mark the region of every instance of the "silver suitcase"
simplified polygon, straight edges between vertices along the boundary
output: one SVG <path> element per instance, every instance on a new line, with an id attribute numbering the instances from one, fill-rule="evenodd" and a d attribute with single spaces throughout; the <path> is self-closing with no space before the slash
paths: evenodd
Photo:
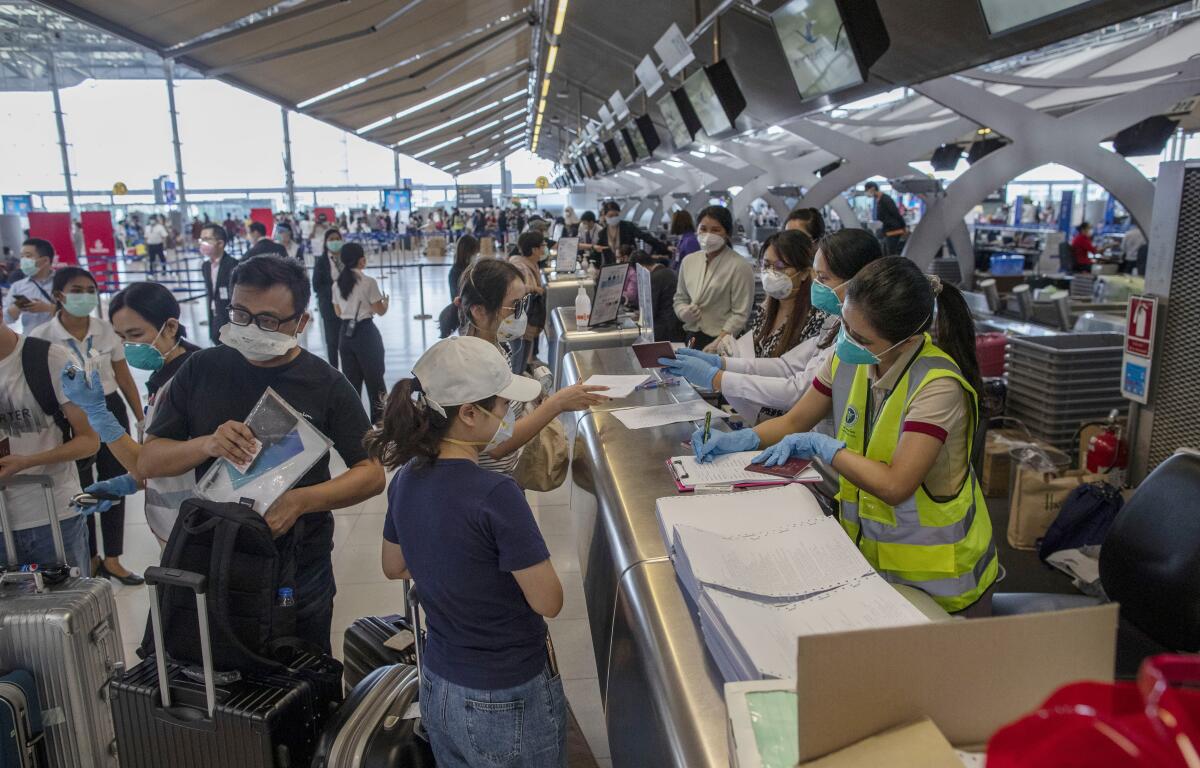
<path id="1" fill-rule="evenodd" d="M 29 669 L 35 679 L 42 702 L 48 765 L 58 768 L 116 768 L 118 763 L 108 687 L 111 676 L 124 668 L 123 649 L 113 591 L 107 580 L 70 576 L 52 585 L 38 572 L 17 572 L 15 544 L 3 499 L 0 495 L 0 521 L 10 567 L 0 578 L 0 667 Z M 18 476 L 0 480 L 0 489 L 31 484 L 44 488 L 56 553 L 60 565 L 67 561 L 47 476 Z"/>

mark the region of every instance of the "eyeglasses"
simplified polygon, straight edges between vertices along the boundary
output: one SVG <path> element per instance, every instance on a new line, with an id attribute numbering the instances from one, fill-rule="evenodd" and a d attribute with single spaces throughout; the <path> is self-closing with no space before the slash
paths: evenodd
<path id="1" fill-rule="evenodd" d="M 247 326 L 252 322 L 263 331 L 272 332 L 278 331 L 281 325 L 301 317 L 302 312 L 281 319 L 269 314 L 262 313 L 255 315 L 243 309 L 230 307 L 229 312 L 229 319 L 232 324 L 240 326 Z"/>
<path id="2" fill-rule="evenodd" d="M 527 294 L 518 300 L 516 304 L 510 307 L 505 307 L 513 310 L 512 318 L 519 319 L 529 310 L 529 306 L 532 298 L 532 294 Z"/>

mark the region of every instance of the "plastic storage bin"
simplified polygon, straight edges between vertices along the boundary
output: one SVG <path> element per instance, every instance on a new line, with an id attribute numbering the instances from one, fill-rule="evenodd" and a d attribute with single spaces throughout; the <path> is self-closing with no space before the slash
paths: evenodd
<path id="1" fill-rule="evenodd" d="M 1015 254 L 994 254 L 990 257 L 989 264 L 990 273 L 994 276 L 1019 276 L 1024 272 L 1025 258 L 1023 255 Z"/>
<path id="2" fill-rule="evenodd" d="M 1008 344 L 1007 336 L 1003 333 L 994 332 L 976 334 L 976 353 L 981 376 L 986 378 L 1003 376 L 1005 371 L 1005 356 Z"/>

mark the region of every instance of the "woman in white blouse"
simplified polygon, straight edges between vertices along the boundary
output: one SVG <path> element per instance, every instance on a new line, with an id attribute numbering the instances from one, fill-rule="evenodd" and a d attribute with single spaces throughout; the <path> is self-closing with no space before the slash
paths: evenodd
<path id="1" fill-rule="evenodd" d="M 381 291 L 375 278 L 365 274 L 366 256 L 360 243 L 350 242 L 343 246 L 339 255 L 342 267 L 333 292 L 334 310 L 341 321 L 339 345 L 341 369 L 356 392 L 360 394 L 365 383 L 372 422 L 377 422 L 381 416 L 386 390 L 384 382 L 384 348 L 381 334 L 373 321 L 374 315 L 383 315 L 388 311 L 389 299 Z"/>

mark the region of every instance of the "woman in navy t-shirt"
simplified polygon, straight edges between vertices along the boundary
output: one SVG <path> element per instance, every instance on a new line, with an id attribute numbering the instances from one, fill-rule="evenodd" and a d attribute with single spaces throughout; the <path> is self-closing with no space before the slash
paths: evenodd
<path id="1" fill-rule="evenodd" d="M 382 421 L 365 438 L 369 454 L 390 468 L 401 467 L 390 484 L 382 556 L 384 572 L 392 579 L 416 579 L 427 620 L 420 698 L 422 714 L 439 766 L 565 767 L 565 695 L 548 653 L 546 618 L 557 615 L 563 604 L 562 588 L 543 539 L 522 491 L 509 476 L 478 467 L 479 452 L 508 438 L 505 417 L 510 401 L 529 402 L 542 391 L 539 382 L 513 374 L 495 345 L 476 337 L 453 337 L 436 343 L 415 363 L 412 378 L 399 381 L 390 394 Z"/>

